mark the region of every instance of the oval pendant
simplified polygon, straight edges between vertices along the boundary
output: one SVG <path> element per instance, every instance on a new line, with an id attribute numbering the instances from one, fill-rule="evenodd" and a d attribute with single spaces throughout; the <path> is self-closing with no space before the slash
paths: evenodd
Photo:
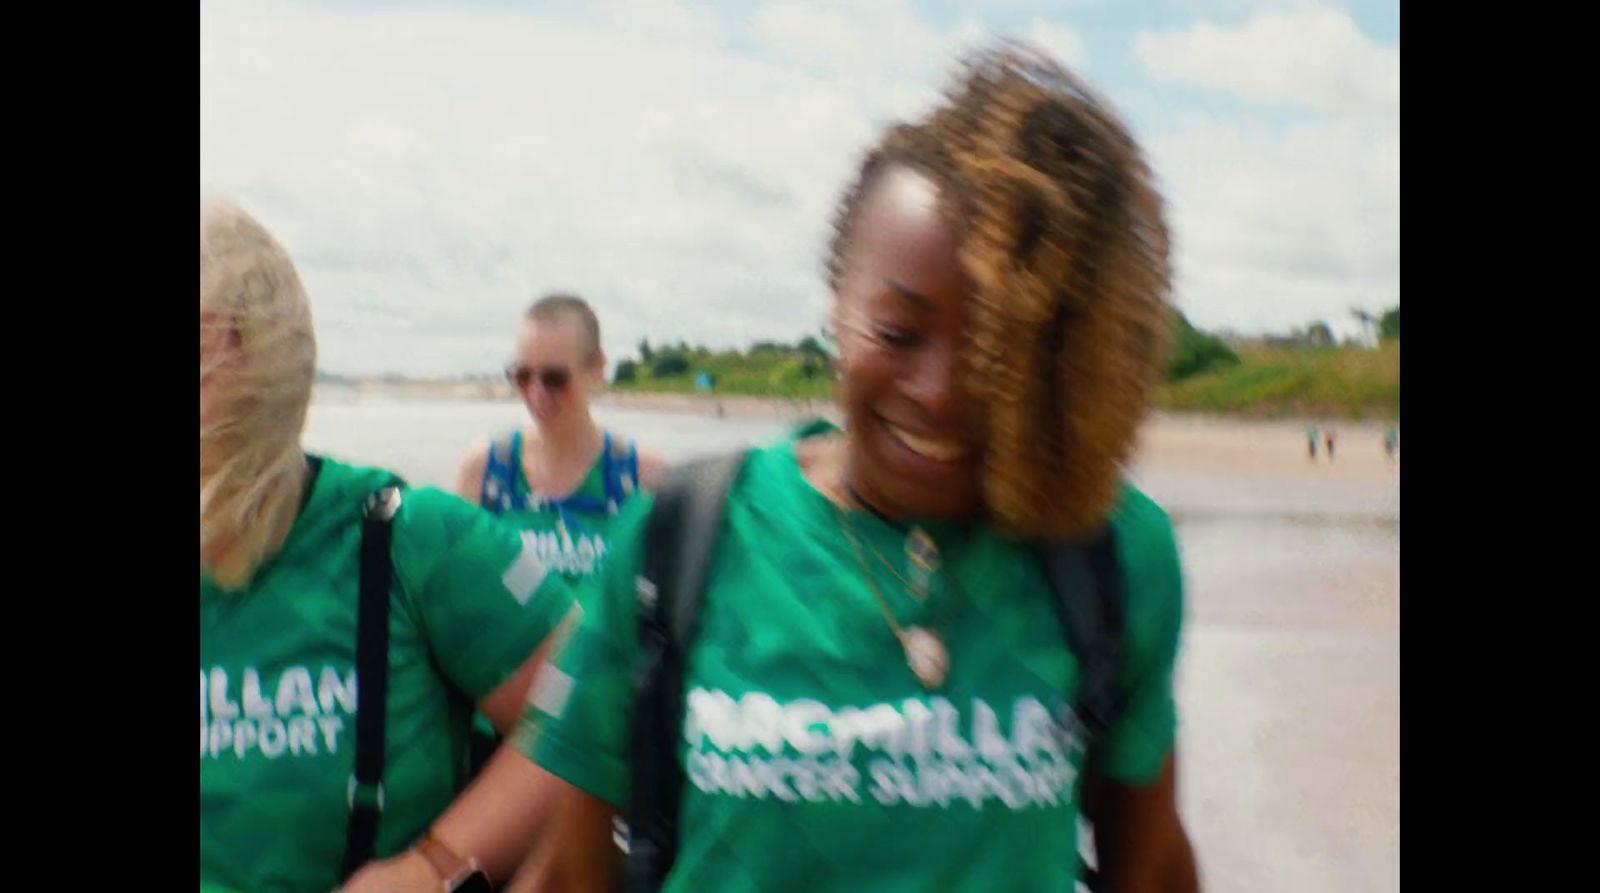
<path id="1" fill-rule="evenodd" d="M 914 627 L 904 631 L 901 640 L 908 665 L 925 689 L 936 690 L 942 687 L 947 678 L 950 666 L 949 654 L 942 640 L 935 633 L 920 627 Z"/>

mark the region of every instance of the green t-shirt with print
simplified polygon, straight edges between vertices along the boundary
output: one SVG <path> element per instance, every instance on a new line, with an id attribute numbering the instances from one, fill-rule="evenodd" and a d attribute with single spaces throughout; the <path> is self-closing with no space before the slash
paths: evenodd
<path id="1" fill-rule="evenodd" d="M 392 478 L 387 472 L 313 459 L 321 464 L 310 493 L 283 546 L 244 590 L 225 592 L 202 573 L 200 584 L 200 863 L 202 883 L 253 893 L 326 893 L 338 885 L 348 817 L 347 792 L 353 770 L 356 702 L 355 656 L 359 594 L 359 557 L 364 501 Z M 465 777 L 468 724 L 476 703 L 510 677 L 566 615 L 573 602 L 566 583 L 523 548 L 515 532 L 457 497 L 432 489 L 407 490 L 393 524 L 385 799 L 375 852 L 380 859 L 406 848 L 457 794 Z"/>
<path id="2" fill-rule="evenodd" d="M 1032 551 L 987 530 L 924 523 L 938 545 L 944 570 L 920 604 L 878 559 L 859 557 L 840 527 L 842 516 L 865 544 L 906 575 L 904 532 L 865 513 L 843 515 L 802 477 L 792 440 L 752 453 L 730 496 L 686 673 L 686 712 L 680 749 L 687 775 L 680 825 L 680 848 L 668 891 L 1071 891 L 1078 872 L 1077 775 L 1084 758 L 1069 711 L 1077 676 L 1042 568 Z M 639 651 L 636 583 L 650 502 L 640 499 L 623 514 L 603 578 L 575 637 L 540 682 L 516 737 L 518 746 L 553 773 L 625 811 L 630 789 L 627 738 Z M 1104 774 L 1131 785 L 1154 782 L 1175 745 L 1173 677 L 1182 613 L 1182 582 L 1173 529 L 1162 509 L 1128 486 L 1113 517 L 1128 590 L 1125 715 L 1098 745 Z M 902 625 L 934 628 L 950 647 L 951 671 L 942 691 L 922 690 L 863 575 L 871 572 Z"/>
<path id="3" fill-rule="evenodd" d="M 521 429 L 493 443 L 478 504 L 521 531 L 525 542 L 548 566 L 564 575 L 575 585 L 584 583 L 599 574 L 609 546 L 610 530 L 619 512 L 637 490 L 637 452 L 633 442 L 607 432 L 601 452 L 578 487 L 563 499 L 551 501 L 534 493 L 526 477 L 522 462 L 523 435 Z"/>

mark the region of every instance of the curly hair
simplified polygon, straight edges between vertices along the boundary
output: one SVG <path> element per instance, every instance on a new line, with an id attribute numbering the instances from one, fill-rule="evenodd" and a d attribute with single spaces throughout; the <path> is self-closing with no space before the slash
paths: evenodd
<path id="1" fill-rule="evenodd" d="M 1102 527 L 1118 496 L 1121 465 L 1133 454 L 1138 430 L 1164 366 L 1171 332 L 1169 242 L 1162 203 L 1139 147 L 1116 115 L 1083 82 L 1036 49 L 1009 40 L 968 57 L 940 104 L 918 122 L 892 127 L 866 158 L 838 207 L 826 267 L 829 284 L 838 293 L 854 223 L 865 193 L 884 170 L 900 165 L 925 174 L 938 186 L 942 213 L 960 235 L 962 264 L 975 285 L 963 347 L 963 387 L 985 411 L 986 447 L 982 482 L 985 505 L 996 524 L 1014 536 L 1068 538 L 1088 537 Z"/>

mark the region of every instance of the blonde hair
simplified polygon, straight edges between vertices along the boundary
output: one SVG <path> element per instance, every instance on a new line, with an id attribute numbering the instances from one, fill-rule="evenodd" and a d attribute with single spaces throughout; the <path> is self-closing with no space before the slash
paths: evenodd
<path id="1" fill-rule="evenodd" d="M 202 326 L 223 327 L 237 336 L 222 357 L 201 355 L 201 382 L 221 373 L 219 407 L 201 425 L 200 537 L 202 570 L 226 589 L 242 588 L 271 552 L 297 510 L 306 465 L 300 442 L 315 373 L 316 349 L 307 297 L 290 256 L 262 225 L 241 208 L 226 200 L 202 198 L 200 213 L 200 306 Z"/>

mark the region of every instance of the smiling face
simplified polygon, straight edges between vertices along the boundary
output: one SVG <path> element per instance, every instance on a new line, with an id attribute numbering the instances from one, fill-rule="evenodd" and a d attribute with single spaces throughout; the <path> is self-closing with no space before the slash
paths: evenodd
<path id="1" fill-rule="evenodd" d="M 910 168 L 895 165 L 882 171 L 870 186 L 853 221 L 837 289 L 834 322 L 840 344 L 841 399 L 850 429 L 849 477 L 856 490 L 877 508 L 894 516 L 963 521 L 981 509 L 982 427 L 974 423 L 974 407 L 961 382 L 962 337 L 974 284 L 959 262 L 959 239 L 938 211 L 938 187 L 930 178 Z"/>
<path id="2" fill-rule="evenodd" d="M 563 315 L 544 319 L 525 318 L 520 326 L 516 347 L 516 361 L 510 374 L 536 424 L 543 432 L 560 430 L 587 418 L 592 391 L 604 382 L 604 358 L 590 341 L 581 324 L 575 317 Z"/>

